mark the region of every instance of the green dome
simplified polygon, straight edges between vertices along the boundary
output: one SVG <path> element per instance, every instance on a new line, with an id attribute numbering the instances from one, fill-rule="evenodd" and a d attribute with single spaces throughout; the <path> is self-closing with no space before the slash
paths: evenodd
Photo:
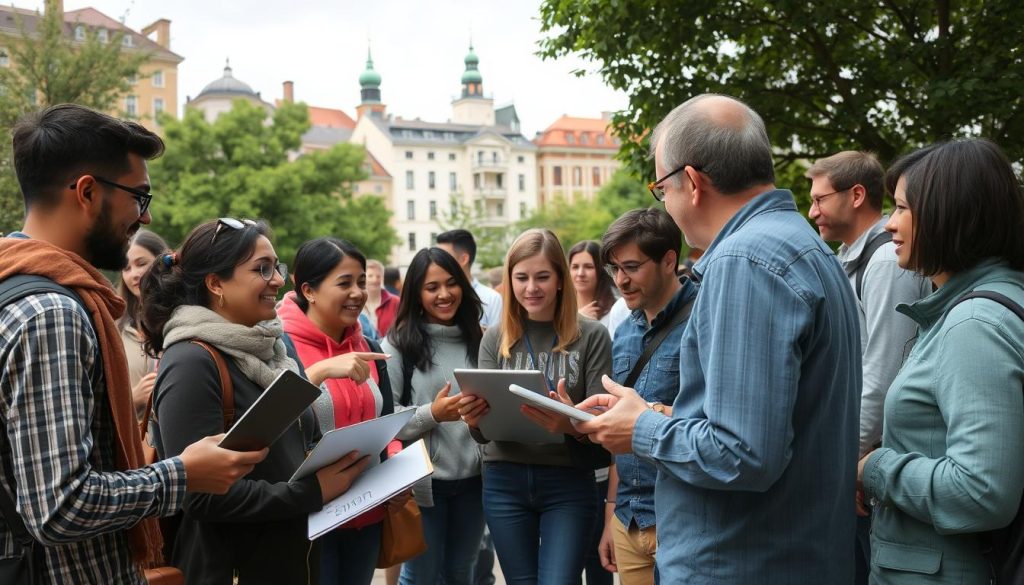
<path id="1" fill-rule="evenodd" d="M 471 65 L 475 66 L 479 64 L 479 59 L 476 55 L 471 44 L 469 48 L 469 53 L 465 56 L 464 61 L 467 67 Z"/>
<path id="2" fill-rule="evenodd" d="M 380 86 L 381 82 L 381 75 L 374 70 L 372 58 L 368 49 L 368 56 L 366 64 L 366 69 L 359 77 L 359 83 L 364 88 L 375 88 Z"/>
<path id="3" fill-rule="evenodd" d="M 482 76 L 479 71 L 474 69 L 475 70 L 466 70 L 463 74 L 461 78 L 461 83 L 465 84 L 468 83 L 482 83 Z"/>

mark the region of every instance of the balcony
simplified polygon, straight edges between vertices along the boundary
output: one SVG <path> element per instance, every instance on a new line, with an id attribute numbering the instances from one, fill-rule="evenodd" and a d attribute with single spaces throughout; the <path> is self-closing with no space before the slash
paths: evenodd
<path id="1" fill-rule="evenodd" d="M 498 172 L 507 170 L 508 166 L 508 161 L 504 159 L 495 160 L 491 159 L 479 160 L 481 159 L 473 159 L 472 166 L 473 171 L 492 172 Z"/>
<path id="2" fill-rule="evenodd" d="M 484 186 L 486 187 L 478 187 L 474 189 L 474 193 L 480 198 L 484 200 L 505 200 L 507 197 L 507 189 L 503 187 Z"/>

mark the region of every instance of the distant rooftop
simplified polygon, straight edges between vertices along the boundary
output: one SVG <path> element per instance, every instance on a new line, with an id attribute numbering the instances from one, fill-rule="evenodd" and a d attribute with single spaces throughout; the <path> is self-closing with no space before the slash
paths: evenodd
<path id="1" fill-rule="evenodd" d="M 563 115 L 543 131 L 539 132 L 533 143 L 540 147 L 560 147 L 587 148 L 617 151 L 620 145 L 620 140 L 611 133 L 609 119 L 605 117 L 599 118 L 586 118 Z"/>

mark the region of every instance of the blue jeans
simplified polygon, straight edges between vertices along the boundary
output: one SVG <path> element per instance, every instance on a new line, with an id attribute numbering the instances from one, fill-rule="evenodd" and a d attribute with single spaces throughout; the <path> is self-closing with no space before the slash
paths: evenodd
<path id="1" fill-rule="evenodd" d="M 483 496 L 485 515 L 506 582 L 510 585 L 573 585 L 579 582 L 598 510 L 594 496 L 596 488 L 593 471 L 565 467 L 521 464 L 508 462 L 487 462 L 484 467 Z"/>
<path id="2" fill-rule="evenodd" d="M 321 537 L 321 567 L 319 584 L 324 585 L 338 585 L 342 584 L 361 585 L 369 585 L 372 581 L 379 552 L 382 533 L 382 521 L 359 529 L 337 529 Z"/>
<path id="3" fill-rule="evenodd" d="M 426 552 L 404 563 L 399 581 L 401 585 L 471 585 L 472 568 L 478 552 L 484 525 L 481 476 L 458 480 L 432 480 L 431 485 L 434 506 L 421 508 L 424 537 L 427 544 Z"/>

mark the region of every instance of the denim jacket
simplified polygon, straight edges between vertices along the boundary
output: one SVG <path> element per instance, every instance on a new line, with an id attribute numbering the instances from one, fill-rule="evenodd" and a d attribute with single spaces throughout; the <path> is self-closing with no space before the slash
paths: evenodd
<path id="1" fill-rule="evenodd" d="M 846 585 L 853 581 L 854 493 L 858 445 L 859 394 L 861 381 L 859 326 L 854 295 L 839 261 L 798 212 L 789 190 L 773 190 L 752 198 L 726 224 L 693 270 L 701 287 L 680 344 L 680 388 L 671 419 L 649 410 L 640 415 L 633 432 L 633 453 L 654 463 L 659 472 L 656 487 L 658 542 L 657 562 L 662 583 L 704 584 Z"/>
<path id="2" fill-rule="evenodd" d="M 612 348 L 613 380 L 623 384 L 642 353 L 663 322 L 697 295 L 697 287 L 691 280 L 683 278 L 681 287 L 649 325 L 644 310 L 634 311 L 617 329 Z M 641 529 L 655 525 L 654 494 L 657 470 L 652 464 L 632 454 L 616 455 L 615 460 L 619 481 L 616 497 L 615 514 L 625 527 L 633 521 Z M 654 352 L 634 384 L 634 388 L 646 401 L 672 404 L 679 390 L 679 358 L 680 340 L 687 321 L 683 321 L 672 329 Z"/>

